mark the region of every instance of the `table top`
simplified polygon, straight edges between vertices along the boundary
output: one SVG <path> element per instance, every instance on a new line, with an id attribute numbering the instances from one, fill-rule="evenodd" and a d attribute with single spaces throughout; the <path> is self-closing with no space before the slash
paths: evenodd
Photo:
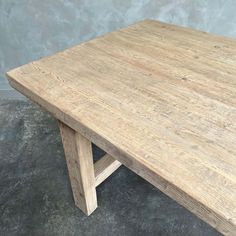
<path id="1" fill-rule="evenodd" d="M 7 73 L 12 86 L 48 110 L 65 123 L 80 130 L 86 137 L 90 136 L 91 140 L 101 140 L 105 147 L 112 152 L 112 147 L 116 147 L 117 157 L 121 152 L 123 156 L 123 163 L 135 170 L 135 165 L 144 166 L 144 170 L 136 171 L 139 175 L 144 176 L 143 171 L 148 169 L 152 171 L 154 183 L 157 177 L 169 184 L 162 190 L 223 232 L 224 224 L 228 227 L 231 234 L 236 228 L 236 48 L 236 41 L 229 39 L 186 28 L 171 25 L 151 20 L 146 20 L 120 30 L 81 44 L 49 57 L 44 58 L 13 70 Z M 203 216 L 198 211 L 208 212 L 210 216 Z M 178 199 L 186 197 L 191 202 L 182 201 Z M 168 186 L 177 191 L 172 193 Z M 195 209 L 198 203 L 201 209 Z M 207 218 L 212 218 L 215 225 Z M 183 194 L 178 198 L 179 193 Z"/>

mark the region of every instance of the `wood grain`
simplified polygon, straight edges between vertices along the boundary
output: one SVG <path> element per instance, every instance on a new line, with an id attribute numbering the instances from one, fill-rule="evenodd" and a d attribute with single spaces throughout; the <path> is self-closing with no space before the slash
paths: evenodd
<path id="1" fill-rule="evenodd" d="M 107 178 L 115 171 L 121 166 L 121 163 L 108 154 L 105 154 L 102 158 L 97 161 L 94 166 L 95 178 L 96 182 L 96 186 L 100 185 L 103 181 Z"/>
<path id="2" fill-rule="evenodd" d="M 61 122 L 59 124 L 65 153 L 70 180 L 75 203 L 86 215 L 90 215 L 97 207 L 97 200 L 95 184 L 95 179 L 93 162 L 91 142 L 81 135 L 73 130 L 69 127 Z"/>
<path id="3" fill-rule="evenodd" d="M 105 150 L 109 154 L 156 186 L 161 190 L 224 234 L 229 235 L 235 235 L 236 229 L 236 93 L 236 41 L 229 39 L 155 21 L 147 20 L 96 39 L 8 72 L 9 81 L 12 86 L 30 98 L 44 107 L 57 118 L 68 125 Z"/>

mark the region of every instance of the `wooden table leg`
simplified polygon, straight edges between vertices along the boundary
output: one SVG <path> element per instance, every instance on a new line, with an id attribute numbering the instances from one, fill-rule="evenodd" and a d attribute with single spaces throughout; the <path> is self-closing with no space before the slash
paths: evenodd
<path id="1" fill-rule="evenodd" d="M 67 164 L 69 174 L 75 203 L 85 214 L 90 215 L 97 207 L 97 201 L 95 179 L 92 152 L 91 142 L 83 136 L 66 125 L 59 121 L 59 125 L 61 133 Z"/>

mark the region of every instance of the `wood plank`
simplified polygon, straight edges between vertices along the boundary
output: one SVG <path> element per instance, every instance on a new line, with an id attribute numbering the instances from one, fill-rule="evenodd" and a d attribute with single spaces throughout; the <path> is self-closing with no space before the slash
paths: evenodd
<path id="1" fill-rule="evenodd" d="M 69 174 L 75 203 L 85 214 L 90 215 L 97 207 L 97 201 L 95 185 L 95 179 L 93 165 L 92 151 L 91 142 L 81 135 L 66 125 L 59 121 L 59 125 L 61 133 L 64 148 L 67 164 Z"/>
<path id="2" fill-rule="evenodd" d="M 159 188 L 165 193 L 220 231 L 226 235 L 233 235 L 236 230 L 236 114 L 236 41 L 184 28 L 147 20 L 88 42 L 8 72 L 9 81 L 12 86 L 45 108 L 56 117 L 83 135 L 119 161 Z"/>
<path id="3" fill-rule="evenodd" d="M 113 158 L 113 157 L 108 154 L 105 154 L 102 158 L 97 161 L 94 165 L 95 174 L 96 186 L 100 185 L 103 181 L 107 178 L 115 171 L 121 166 L 121 163 Z"/>

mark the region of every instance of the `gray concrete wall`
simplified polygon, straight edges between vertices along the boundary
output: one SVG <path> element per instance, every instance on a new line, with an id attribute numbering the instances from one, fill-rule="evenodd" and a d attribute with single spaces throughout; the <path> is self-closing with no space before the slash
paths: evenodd
<path id="1" fill-rule="evenodd" d="M 7 70 L 21 65 L 44 56 L 52 54 L 56 52 L 84 41 L 125 26 L 145 18 L 150 18 L 186 26 L 214 33 L 236 38 L 236 0 L 132 0 L 0 0 L 0 97 L 14 97 L 19 95 L 11 89 L 4 75 Z"/>

